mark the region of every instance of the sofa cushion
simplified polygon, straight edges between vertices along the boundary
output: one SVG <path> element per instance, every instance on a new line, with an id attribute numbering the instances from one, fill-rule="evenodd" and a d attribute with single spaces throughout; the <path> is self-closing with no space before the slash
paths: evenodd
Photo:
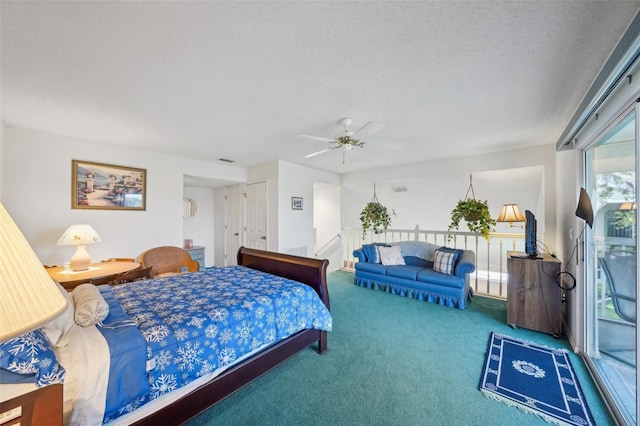
<path id="1" fill-rule="evenodd" d="M 425 267 L 432 268 L 433 266 L 433 262 L 425 259 L 413 256 L 403 256 L 405 261 L 406 266 L 407 265 L 411 265 Z"/>
<path id="2" fill-rule="evenodd" d="M 416 280 L 418 273 L 424 269 L 424 268 L 420 266 L 403 265 L 401 266 L 388 266 L 386 273 L 389 276 L 413 280 Z"/>
<path id="3" fill-rule="evenodd" d="M 463 288 L 465 284 L 465 278 L 454 275 L 449 275 L 437 272 L 431 269 L 425 268 L 418 272 L 417 277 L 417 281 L 449 287 L 458 288 Z"/>
<path id="4" fill-rule="evenodd" d="M 396 246 L 392 246 L 388 247 L 380 246 L 378 248 L 380 255 L 381 263 L 384 265 L 405 265 L 405 262 L 400 250 L 400 247 Z"/>
<path id="5" fill-rule="evenodd" d="M 361 271 L 379 274 L 382 275 L 386 275 L 386 271 L 388 267 L 379 263 L 357 262 L 355 266 L 356 271 Z"/>

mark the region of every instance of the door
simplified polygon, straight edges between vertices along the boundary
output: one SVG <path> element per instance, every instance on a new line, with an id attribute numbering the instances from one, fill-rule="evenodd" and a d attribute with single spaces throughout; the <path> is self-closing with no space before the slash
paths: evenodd
<path id="1" fill-rule="evenodd" d="M 237 265 L 237 252 L 242 243 L 242 239 L 241 207 L 240 205 L 241 199 L 240 195 L 241 193 L 239 184 L 225 188 L 225 266 Z"/>
<path id="2" fill-rule="evenodd" d="M 263 250 L 267 250 L 267 205 L 266 182 L 260 182 L 246 185 L 246 210 L 245 214 L 246 232 L 246 243 L 247 247 L 259 249 Z"/>
<path id="3" fill-rule="evenodd" d="M 637 243 L 637 130 L 637 113 L 635 107 L 630 107 L 625 117 L 615 123 L 585 152 L 586 188 L 591 198 L 594 210 L 594 220 L 592 229 L 586 228 L 585 244 L 586 308 L 587 319 L 586 326 L 587 355 L 595 367 L 596 372 L 617 409 L 617 414 L 628 424 L 637 424 L 637 317 L 638 271 L 636 266 L 638 258 Z"/>

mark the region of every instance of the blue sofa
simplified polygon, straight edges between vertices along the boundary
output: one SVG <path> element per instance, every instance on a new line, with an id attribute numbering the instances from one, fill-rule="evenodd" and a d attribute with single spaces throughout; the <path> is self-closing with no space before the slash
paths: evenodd
<path id="1" fill-rule="evenodd" d="M 441 273 L 433 270 L 434 252 L 442 246 L 430 243 L 415 241 L 405 241 L 387 244 L 399 246 L 406 265 L 384 265 L 377 262 L 374 245 L 366 245 L 352 253 L 359 260 L 355 264 L 355 284 L 363 287 L 382 290 L 390 293 L 447 306 L 464 309 L 470 295 L 469 274 L 475 271 L 475 253 L 470 250 L 459 250 L 459 255 L 452 274 Z"/>

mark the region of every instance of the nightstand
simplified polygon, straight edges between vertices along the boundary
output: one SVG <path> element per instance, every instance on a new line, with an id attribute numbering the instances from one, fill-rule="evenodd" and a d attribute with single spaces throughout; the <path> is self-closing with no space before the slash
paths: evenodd
<path id="1" fill-rule="evenodd" d="M 203 271 L 205 270 L 205 251 L 206 247 L 202 246 L 194 246 L 191 248 L 185 248 L 185 250 L 189 253 L 193 261 L 198 261 L 200 266 L 198 270 Z"/>
<path id="2" fill-rule="evenodd" d="M 14 425 L 20 425 L 24 426 L 33 425 L 62 425 L 63 417 L 63 384 L 54 384 L 43 387 L 0 403 L 0 422 L 3 426 Z"/>

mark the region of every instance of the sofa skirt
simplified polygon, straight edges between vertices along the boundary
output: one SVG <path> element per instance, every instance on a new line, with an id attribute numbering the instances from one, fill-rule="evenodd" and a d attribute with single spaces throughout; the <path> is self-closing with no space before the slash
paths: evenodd
<path id="1" fill-rule="evenodd" d="M 465 309 L 466 301 L 469 296 L 469 292 L 462 289 L 459 290 L 459 295 L 448 295 L 427 289 L 418 289 L 395 284 L 381 282 L 367 278 L 355 276 L 354 282 L 356 285 L 367 288 L 384 291 L 391 294 L 396 295 L 413 298 L 418 300 L 460 309 Z"/>

